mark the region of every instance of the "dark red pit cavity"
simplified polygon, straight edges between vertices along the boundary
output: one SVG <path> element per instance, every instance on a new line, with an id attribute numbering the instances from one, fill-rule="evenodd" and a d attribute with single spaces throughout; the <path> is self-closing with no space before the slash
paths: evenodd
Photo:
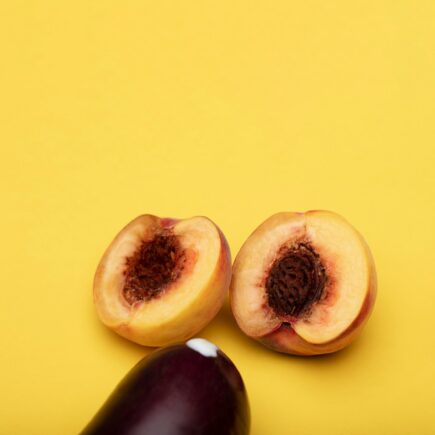
<path id="1" fill-rule="evenodd" d="M 147 301 L 156 297 L 170 284 L 179 278 L 183 268 L 184 262 L 184 252 L 177 237 L 169 232 L 165 231 L 155 235 L 153 239 L 142 242 L 141 246 L 131 257 L 127 258 L 127 267 L 125 273 L 125 283 L 123 291 L 124 296 L 128 303 L 132 304 L 139 301 Z"/>
<path id="2" fill-rule="evenodd" d="M 327 278 L 325 269 L 321 262 L 320 257 L 309 243 L 303 242 L 295 244 L 287 250 L 273 263 L 266 281 L 266 290 L 269 306 L 274 310 L 276 314 L 296 317 L 307 313 L 312 305 L 320 299 L 324 290 Z"/>

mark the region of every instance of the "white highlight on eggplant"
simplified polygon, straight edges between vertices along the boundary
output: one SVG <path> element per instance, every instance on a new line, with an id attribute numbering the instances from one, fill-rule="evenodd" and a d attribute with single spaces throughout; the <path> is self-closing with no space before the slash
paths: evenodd
<path id="1" fill-rule="evenodd" d="M 196 351 L 206 357 L 217 357 L 217 352 L 219 348 L 215 345 L 207 340 L 202 338 L 194 338 L 187 341 L 186 345 L 190 348 Z"/>

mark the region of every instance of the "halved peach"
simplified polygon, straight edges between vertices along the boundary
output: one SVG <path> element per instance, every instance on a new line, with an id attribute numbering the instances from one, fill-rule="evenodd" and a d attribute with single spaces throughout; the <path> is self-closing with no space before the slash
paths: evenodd
<path id="1" fill-rule="evenodd" d="M 310 211 L 305 213 L 279 213 L 272 216 L 257 228 L 246 241 L 235 259 L 230 292 L 232 311 L 240 328 L 249 336 L 275 350 L 286 353 L 305 355 L 330 353 L 344 348 L 356 338 L 372 310 L 376 294 L 376 274 L 372 255 L 362 236 L 342 217 L 330 211 Z"/>
<path id="2" fill-rule="evenodd" d="M 223 234 L 213 222 L 204 216 L 181 220 L 150 215 L 142 215 L 130 222 L 115 238 L 102 257 L 96 272 L 94 282 L 94 301 L 99 317 L 104 324 L 122 336 L 139 344 L 150 346 L 162 346 L 188 339 L 197 333 L 217 314 L 223 303 L 231 278 L 231 259 L 229 247 Z"/>

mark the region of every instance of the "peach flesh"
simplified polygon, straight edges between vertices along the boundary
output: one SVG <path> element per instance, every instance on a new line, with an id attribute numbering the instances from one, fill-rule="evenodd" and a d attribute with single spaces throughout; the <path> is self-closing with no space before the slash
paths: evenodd
<path id="1" fill-rule="evenodd" d="M 296 334 L 290 323 L 283 322 L 278 329 L 265 336 L 258 338 L 259 342 L 273 350 L 286 353 L 303 356 L 321 355 L 336 352 L 343 349 L 353 342 L 360 334 L 363 327 L 367 321 L 375 302 L 376 293 L 372 291 L 368 293 L 360 312 L 350 327 L 337 338 L 332 341 L 322 344 L 318 344 L 314 345 L 304 340 Z M 374 282 L 372 285 L 376 285 Z"/>
<path id="2" fill-rule="evenodd" d="M 147 214 L 139 216 L 124 227 L 110 244 L 99 263 L 94 280 L 94 301 L 98 316 L 105 325 L 120 335 L 134 342 L 147 346 L 163 346 L 185 340 L 196 334 L 211 321 L 223 304 L 231 278 L 231 253 L 224 235 L 217 225 L 203 215 L 185 219 L 165 218 Z"/>
<path id="3" fill-rule="evenodd" d="M 303 213 L 277 213 L 265 221 L 248 237 L 235 259 L 230 294 L 232 311 L 239 326 L 246 335 L 279 352 L 301 355 L 316 355 L 334 352 L 347 346 L 358 336 L 370 315 L 376 298 L 376 271 L 371 253 L 364 239 L 345 219 L 333 212 L 317 210 Z"/>

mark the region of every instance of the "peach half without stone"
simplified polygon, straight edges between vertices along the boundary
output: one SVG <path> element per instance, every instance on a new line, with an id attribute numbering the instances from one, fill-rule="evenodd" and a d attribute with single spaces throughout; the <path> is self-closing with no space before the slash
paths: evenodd
<path id="1" fill-rule="evenodd" d="M 156 347 L 187 340 L 207 325 L 220 309 L 224 301 L 231 279 L 231 258 L 229 246 L 222 232 L 210 219 L 201 216 L 185 219 L 162 218 L 148 214 L 139 216 L 122 229 L 107 249 L 98 266 L 94 280 L 94 301 L 99 317 L 104 324 L 120 335 L 139 344 Z"/>
<path id="2" fill-rule="evenodd" d="M 300 355 L 311 355 L 331 353 L 346 347 L 357 337 L 372 311 L 376 295 L 376 271 L 370 250 L 362 236 L 344 218 L 330 211 L 309 211 L 304 213 L 283 212 L 273 215 L 258 227 L 245 242 L 235 259 L 230 290 L 231 307 L 237 323 L 244 333 L 276 351 Z"/>

